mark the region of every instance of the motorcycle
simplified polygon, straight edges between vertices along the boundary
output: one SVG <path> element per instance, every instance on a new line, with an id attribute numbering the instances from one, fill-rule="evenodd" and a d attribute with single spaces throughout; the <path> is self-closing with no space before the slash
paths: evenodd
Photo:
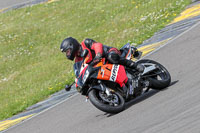
<path id="1" fill-rule="evenodd" d="M 89 66 L 91 65 L 86 64 L 88 51 L 84 50 L 83 54 L 84 60 L 80 64 L 79 71 L 78 69 L 79 75 L 75 82 L 77 90 L 83 95 L 87 97 L 95 107 L 105 112 L 110 113 L 119 113 L 125 109 L 125 103 L 149 91 L 149 89 L 161 90 L 169 86 L 171 81 L 171 77 L 169 72 L 164 66 L 157 62 L 152 60 L 146 59 L 142 59 L 136 62 L 144 66 L 144 72 L 139 72 L 136 70 L 117 64 L 111 64 L 107 63 L 105 57 L 99 63 L 94 66 Z M 134 56 L 134 51 L 137 49 L 129 44 L 124 45 L 120 50 L 124 55 L 125 59 L 132 59 Z M 138 56 L 140 59 L 142 52 L 138 51 L 139 55 Z"/>

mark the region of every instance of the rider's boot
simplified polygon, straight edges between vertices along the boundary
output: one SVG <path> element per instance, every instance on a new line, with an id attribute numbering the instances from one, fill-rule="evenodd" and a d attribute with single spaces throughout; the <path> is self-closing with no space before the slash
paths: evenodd
<path id="1" fill-rule="evenodd" d="M 131 60 L 125 59 L 120 59 L 120 64 L 121 64 L 130 68 L 133 69 L 138 70 L 136 71 L 143 72 L 144 70 L 144 66 L 135 62 Z"/>

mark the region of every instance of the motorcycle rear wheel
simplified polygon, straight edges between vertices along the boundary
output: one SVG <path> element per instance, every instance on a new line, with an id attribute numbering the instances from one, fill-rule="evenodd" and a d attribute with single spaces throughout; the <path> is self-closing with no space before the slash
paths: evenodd
<path id="1" fill-rule="evenodd" d="M 90 91 L 88 97 L 89 95 L 89 98 L 92 104 L 97 108 L 104 112 L 115 114 L 120 112 L 124 110 L 125 108 L 125 102 L 124 98 L 119 94 L 121 93 L 115 92 L 113 94 L 114 96 L 112 97 L 116 100 L 117 98 L 117 103 L 115 104 L 112 103 L 114 102 L 109 102 L 103 98 L 102 97 L 101 93 L 104 93 L 99 90 L 94 89 Z"/>
<path id="2" fill-rule="evenodd" d="M 171 78 L 170 74 L 166 68 L 164 66 L 157 62 L 152 60 L 147 59 L 143 59 L 143 60 L 138 61 L 138 63 L 149 63 L 156 64 L 158 68 L 158 70 L 151 72 L 150 76 L 152 74 L 161 73 L 156 76 L 150 77 L 147 79 L 150 81 L 150 85 L 149 87 L 156 90 L 161 90 L 169 86 L 171 82 Z"/>

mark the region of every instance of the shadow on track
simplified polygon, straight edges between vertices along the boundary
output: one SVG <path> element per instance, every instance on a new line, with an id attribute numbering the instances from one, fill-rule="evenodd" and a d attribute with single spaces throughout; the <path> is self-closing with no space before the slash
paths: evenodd
<path id="1" fill-rule="evenodd" d="M 130 100 L 130 101 L 125 103 L 125 110 L 138 103 L 154 95 L 160 91 L 154 90 L 149 90 L 151 91 L 147 92 L 140 96 L 134 99 Z M 122 112 L 118 112 L 120 113 L 114 114 L 106 113 L 95 116 L 97 117 L 101 117 L 99 116 L 103 117 L 101 116 L 107 117 L 111 117 L 119 114 Z"/>
<path id="2" fill-rule="evenodd" d="M 125 106 L 126 106 L 126 110 L 127 109 L 136 104 L 154 95 L 160 91 L 156 90 L 149 90 L 151 91 L 147 92 L 140 96 L 128 102 L 127 102 Z"/>
<path id="3" fill-rule="evenodd" d="M 171 83 L 169 87 L 174 85 L 175 84 L 179 82 L 179 80 L 178 80 L 171 82 Z"/>
<path id="4" fill-rule="evenodd" d="M 153 89 L 136 98 L 129 101 L 130 102 L 125 103 L 125 110 L 138 103 L 141 102 L 146 99 L 152 96 L 161 91 L 165 91 L 165 90 L 169 89 L 169 87 L 174 85 L 178 82 L 180 81 L 178 80 L 171 82 L 170 86 L 162 90 L 153 90 Z M 111 117 L 115 115 L 119 114 L 122 112 L 115 114 L 106 113 L 95 116 L 98 117 L 103 116 L 107 117 Z"/>
<path id="5" fill-rule="evenodd" d="M 165 91 L 165 90 L 169 89 L 169 87 L 174 85 L 178 82 L 180 81 L 178 80 L 171 82 L 170 86 L 164 89 L 160 90 L 151 90 L 136 98 L 126 103 L 126 109 L 127 109 L 136 104 L 152 96 L 161 91 Z"/>

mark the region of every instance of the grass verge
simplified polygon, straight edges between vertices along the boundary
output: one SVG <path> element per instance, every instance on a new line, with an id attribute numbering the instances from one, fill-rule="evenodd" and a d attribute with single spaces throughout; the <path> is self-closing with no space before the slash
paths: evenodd
<path id="1" fill-rule="evenodd" d="M 13 115 L 22 111 L 29 106 L 38 102 L 46 98 L 51 94 L 62 89 L 66 83 L 71 83 L 74 79 L 72 67 L 73 62 L 67 61 L 64 55 L 60 52 L 59 47 L 62 40 L 66 37 L 71 36 L 77 38 L 80 42 L 85 38 L 91 38 L 104 44 L 119 48 L 128 42 L 132 42 L 140 44 L 145 40 L 153 35 L 157 31 L 173 20 L 190 2 L 190 0 L 108 0 L 61 0 L 47 4 L 46 3 L 7 12 L 0 14 L 0 120 L 10 117 Z"/>

